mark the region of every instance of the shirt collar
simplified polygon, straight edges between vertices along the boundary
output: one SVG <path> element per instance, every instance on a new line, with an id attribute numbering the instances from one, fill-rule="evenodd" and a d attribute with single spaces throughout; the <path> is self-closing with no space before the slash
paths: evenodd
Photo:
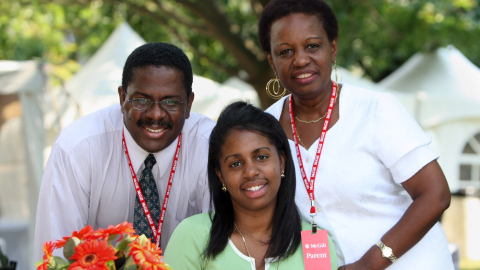
<path id="1" fill-rule="evenodd" d="M 135 171 L 138 173 L 149 153 L 138 145 L 133 138 L 124 124 L 124 130 L 125 140 L 132 165 Z M 169 146 L 159 152 L 153 153 L 157 162 L 155 166 L 158 166 L 160 173 L 160 177 L 163 177 L 167 169 L 170 173 L 169 167 L 172 163 L 175 153 L 176 148 L 178 141 L 178 136 Z"/>
<path id="2" fill-rule="evenodd" d="M 280 119 L 283 109 L 285 101 L 285 99 L 287 99 L 291 96 L 290 94 L 280 98 L 280 100 L 276 102 L 272 105 L 266 110 L 265 111 L 273 116 L 278 120 Z"/>

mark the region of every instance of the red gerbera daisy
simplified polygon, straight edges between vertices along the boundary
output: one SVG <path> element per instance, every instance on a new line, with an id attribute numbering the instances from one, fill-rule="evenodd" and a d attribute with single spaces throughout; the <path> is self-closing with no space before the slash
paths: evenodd
<path id="1" fill-rule="evenodd" d="M 129 254 L 133 257 L 135 263 L 138 265 L 143 267 L 143 270 L 168 270 L 167 266 L 160 260 L 163 258 L 160 253 L 162 253 L 161 249 L 157 248 L 155 244 L 151 243 L 150 239 L 147 239 L 143 246 L 138 238 L 130 244 L 131 250 Z"/>
<path id="2" fill-rule="evenodd" d="M 44 261 L 42 264 L 38 265 L 37 270 L 46 270 L 48 269 L 49 261 Z"/>
<path id="3" fill-rule="evenodd" d="M 107 238 L 111 235 L 121 235 L 120 240 L 123 238 L 123 234 L 130 234 L 128 235 L 135 233 L 135 231 L 132 224 L 125 221 L 125 222 L 122 223 L 115 226 L 111 225 L 109 225 L 107 229 L 101 229 L 101 228 L 97 231 L 85 236 L 85 239 L 106 238 Z"/>
<path id="4" fill-rule="evenodd" d="M 38 266 L 37 269 L 38 270 L 46 270 L 52 258 L 52 253 L 54 249 L 55 251 L 56 245 L 53 241 L 49 241 L 51 242 L 45 242 L 43 247 L 44 253 L 43 259 L 43 263 Z"/>
<path id="5" fill-rule="evenodd" d="M 89 225 L 88 225 L 79 231 L 74 231 L 71 236 L 67 237 L 63 237 L 63 240 L 57 240 L 56 243 L 55 242 L 57 248 L 61 248 L 64 247 L 65 244 L 68 239 L 72 237 L 75 237 L 81 240 L 83 240 L 85 236 L 92 232 L 93 230 L 93 228 Z"/>
<path id="6" fill-rule="evenodd" d="M 75 254 L 69 259 L 76 261 L 69 266 L 69 270 L 108 270 L 110 269 L 106 266 L 106 262 L 117 259 L 115 255 L 116 251 L 112 246 L 108 246 L 107 241 L 90 240 L 82 243 L 75 247 Z"/>

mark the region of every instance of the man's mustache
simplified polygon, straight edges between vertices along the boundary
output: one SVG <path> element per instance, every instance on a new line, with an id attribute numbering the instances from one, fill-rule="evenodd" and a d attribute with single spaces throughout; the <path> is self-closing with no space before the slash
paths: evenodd
<path id="1" fill-rule="evenodd" d="M 146 125 L 147 126 L 153 126 L 155 125 L 164 128 L 171 129 L 173 128 L 173 124 L 171 122 L 163 120 L 159 120 L 157 121 L 150 119 L 147 120 L 141 119 L 137 121 L 137 126 L 141 127 L 142 126 Z"/>

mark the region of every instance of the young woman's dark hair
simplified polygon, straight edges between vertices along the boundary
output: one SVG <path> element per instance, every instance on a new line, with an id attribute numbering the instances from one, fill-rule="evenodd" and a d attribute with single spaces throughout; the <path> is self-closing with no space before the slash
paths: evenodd
<path id="1" fill-rule="evenodd" d="M 204 259 L 213 259 L 225 249 L 234 227 L 234 210 L 229 192 L 222 191 L 222 184 L 214 169 L 221 169 L 219 160 L 222 148 L 228 135 L 235 130 L 246 130 L 256 132 L 266 137 L 276 148 L 279 155 L 285 154 L 285 176 L 281 181 L 277 197 L 277 204 L 272 223 L 272 234 L 265 258 L 273 258 L 278 257 L 282 260 L 293 254 L 301 243 L 301 223 L 299 213 L 295 201 L 295 171 L 288 140 L 280 123 L 271 115 L 249 104 L 240 101 L 231 104 L 224 109 L 218 119 L 217 123 L 210 136 L 208 163 L 208 175 L 211 203 L 215 210 L 211 212 L 212 224 L 208 244 L 204 252 Z"/>
<path id="2" fill-rule="evenodd" d="M 273 0 L 267 4 L 263 10 L 259 21 L 258 32 L 260 44 L 264 52 L 271 53 L 271 48 L 270 41 L 272 24 L 278 20 L 291 14 L 300 13 L 317 16 L 326 32 L 329 40 L 331 42 L 338 37 L 338 22 L 336 16 L 330 6 L 322 0 Z"/>

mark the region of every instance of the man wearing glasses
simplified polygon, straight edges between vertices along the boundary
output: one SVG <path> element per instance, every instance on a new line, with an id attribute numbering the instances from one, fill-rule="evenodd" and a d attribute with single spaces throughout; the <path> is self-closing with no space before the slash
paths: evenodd
<path id="1" fill-rule="evenodd" d="M 43 177 L 38 206 L 35 236 L 35 260 L 41 259 L 43 253 L 42 246 L 45 241 L 58 240 L 87 225 L 97 228 L 104 228 L 126 221 L 133 223 L 137 234 L 144 234 L 164 249 L 175 227 L 185 218 L 208 210 L 209 202 L 207 174 L 208 139 L 215 122 L 204 116 L 190 112 L 194 96 L 192 89 L 193 74 L 190 62 L 184 53 L 174 45 L 163 43 L 150 43 L 137 48 L 128 58 L 123 69 L 122 84 L 118 89 L 120 105 L 111 106 L 79 119 L 61 131 L 54 145 Z"/>

